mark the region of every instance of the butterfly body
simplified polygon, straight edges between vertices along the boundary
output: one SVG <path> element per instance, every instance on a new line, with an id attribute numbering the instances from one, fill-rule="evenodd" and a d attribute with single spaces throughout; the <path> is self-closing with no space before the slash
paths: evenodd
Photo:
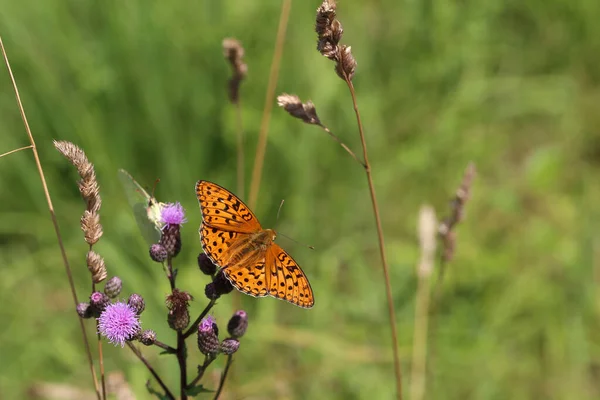
<path id="1" fill-rule="evenodd" d="M 203 249 L 212 262 L 221 268 L 223 273 L 237 290 L 255 297 L 273 296 L 304 308 L 310 308 L 315 304 L 311 287 L 304 273 L 291 256 L 275 243 L 276 233 L 273 229 L 263 229 L 254 215 L 244 203 L 229 191 L 216 184 L 206 181 L 199 181 L 195 187 L 202 215 L 202 222 L 199 232 Z"/>

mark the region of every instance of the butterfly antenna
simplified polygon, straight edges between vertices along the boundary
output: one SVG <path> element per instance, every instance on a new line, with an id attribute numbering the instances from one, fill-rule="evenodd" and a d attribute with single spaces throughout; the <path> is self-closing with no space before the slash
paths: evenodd
<path id="1" fill-rule="evenodd" d="M 276 220 L 278 220 L 282 206 L 283 206 L 285 200 L 283 198 L 282 200 L 279 207 L 277 214 L 277 216 Z"/>
<path id="2" fill-rule="evenodd" d="M 152 197 L 156 197 L 154 195 L 157 184 L 160 182 L 160 178 L 157 178 L 154 183 L 154 185 L 152 191 Z"/>
<path id="3" fill-rule="evenodd" d="M 307 247 L 312 250 L 315 250 L 314 246 L 308 245 L 304 243 L 299 242 L 284 234 L 278 232 L 278 235 L 280 235 L 296 243 L 304 246 Z"/>

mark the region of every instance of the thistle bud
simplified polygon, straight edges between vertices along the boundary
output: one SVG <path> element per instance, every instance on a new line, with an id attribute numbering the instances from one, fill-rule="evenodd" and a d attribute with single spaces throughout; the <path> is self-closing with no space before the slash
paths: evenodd
<path id="1" fill-rule="evenodd" d="M 92 310 L 90 303 L 82 303 L 84 302 L 77 304 L 76 310 L 78 314 L 81 318 L 86 318 L 86 319 L 91 317 L 93 313 Z"/>
<path id="2" fill-rule="evenodd" d="M 190 322 L 190 317 L 188 309 L 189 307 L 189 303 L 192 299 L 192 296 L 187 292 L 174 289 L 172 293 L 166 297 L 166 304 L 169 311 L 167 320 L 170 327 L 175 330 L 180 331 L 186 328 Z"/>
<path id="3" fill-rule="evenodd" d="M 153 244 L 150 248 L 149 252 L 150 256 L 153 261 L 161 263 L 168 259 L 168 253 L 166 249 L 163 245 L 159 244 Z"/>
<path id="4" fill-rule="evenodd" d="M 162 245 L 170 257 L 176 257 L 181 250 L 182 242 L 181 243 L 180 225 L 170 225 L 164 227 L 160 241 L 160 245 Z"/>
<path id="5" fill-rule="evenodd" d="M 198 264 L 201 271 L 205 274 L 211 276 L 215 274 L 217 270 L 217 267 L 210 259 L 205 253 L 200 253 L 198 256 Z"/>
<path id="6" fill-rule="evenodd" d="M 139 340 L 143 345 L 149 346 L 154 344 L 156 340 L 156 333 L 152 330 L 143 330 L 140 335 Z"/>
<path id="7" fill-rule="evenodd" d="M 139 295 L 134 293 L 129 296 L 128 302 L 127 304 L 135 311 L 137 315 L 139 315 L 144 311 L 145 307 L 145 302 L 142 296 Z"/>
<path id="8" fill-rule="evenodd" d="M 240 344 L 238 340 L 233 338 L 227 338 L 221 343 L 220 348 L 221 353 L 222 353 L 226 355 L 231 355 L 235 353 L 238 349 Z"/>
<path id="9" fill-rule="evenodd" d="M 213 300 L 217 299 L 222 295 L 230 293 L 234 288 L 230 281 L 226 278 L 222 271 L 219 271 L 215 276 L 213 282 L 206 285 L 205 290 L 205 294 L 209 300 Z"/>
<path id="10" fill-rule="evenodd" d="M 90 296 L 90 304 L 92 308 L 93 315 L 99 315 L 106 307 L 110 302 L 109 297 L 105 294 L 101 292 L 93 292 Z"/>
<path id="11" fill-rule="evenodd" d="M 116 276 L 108 280 L 105 285 L 104 289 L 104 293 L 110 298 L 115 298 L 120 294 L 122 287 L 122 282 L 120 278 Z"/>
<path id="12" fill-rule="evenodd" d="M 202 320 L 198 328 L 198 347 L 202 354 L 211 356 L 215 356 L 219 351 L 220 349 L 218 337 L 218 328 L 213 317 L 209 316 Z"/>
<path id="13" fill-rule="evenodd" d="M 247 329 L 248 325 L 248 319 L 247 314 L 244 310 L 239 310 L 232 316 L 228 323 L 227 328 L 229 334 L 234 338 L 239 338 L 243 336 Z"/>

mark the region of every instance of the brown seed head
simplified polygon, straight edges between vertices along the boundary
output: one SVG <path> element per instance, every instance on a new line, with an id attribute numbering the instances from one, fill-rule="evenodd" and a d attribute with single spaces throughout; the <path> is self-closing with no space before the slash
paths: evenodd
<path id="1" fill-rule="evenodd" d="M 99 193 L 99 189 L 93 164 L 88 159 L 83 150 L 71 142 L 63 141 L 54 141 L 55 148 L 60 152 L 76 167 L 81 179 L 78 183 L 80 192 L 87 204 L 87 210 L 97 213 L 101 206 L 101 199 Z"/>
<path id="2" fill-rule="evenodd" d="M 92 279 L 95 284 L 99 283 L 103 281 L 107 277 L 107 273 L 104 260 L 100 255 L 95 252 L 90 250 L 86 256 L 86 260 L 88 268 L 92 275 Z"/>
<path id="3" fill-rule="evenodd" d="M 232 69 L 232 76 L 229 81 L 228 87 L 229 91 L 229 98 L 232 103 L 237 104 L 239 100 L 239 89 L 241 82 L 245 77 L 248 69 L 247 64 L 244 63 L 242 59 L 244 55 L 244 50 L 241 44 L 238 40 L 231 38 L 224 39 L 222 44 L 225 58 L 229 61 Z"/>
<path id="4" fill-rule="evenodd" d="M 324 0 L 322 4 L 318 7 L 317 12 L 316 19 L 315 30 L 319 37 L 326 37 L 331 35 L 331 26 L 336 16 L 336 4 L 335 0 Z"/>
<path id="5" fill-rule="evenodd" d="M 91 211 L 85 210 L 80 222 L 82 231 L 84 232 L 84 238 L 87 243 L 91 246 L 98 242 L 98 241 L 103 234 L 102 226 L 99 222 L 99 215 L 96 213 Z"/>
<path id="6" fill-rule="evenodd" d="M 278 105 L 286 110 L 292 116 L 300 119 L 306 123 L 320 126 L 322 125 L 317 115 L 315 106 L 310 100 L 306 103 L 302 103 L 298 96 L 285 93 L 277 97 Z"/>
<path id="7" fill-rule="evenodd" d="M 351 52 L 351 46 L 340 45 L 339 60 L 336 65 L 335 71 L 341 79 L 351 81 L 355 73 L 356 66 L 356 62 Z"/>
<path id="8" fill-rule="evenodd" d="M 476 175 L 476 169 L 474 164 L 470 163 L 466 169 L 461 184 L 457 190 L 455 196 L 451 201 L 451 211 L 449 216 L 445 218 L 438 228 L 438 233 L 443 242 L 444 248 L 444 261 L 450 261 L 453 257 L 456 245 L 456 233 L 454 232 L 454 228 L 464 217 L 464 208 L 469 198 L 473 181 Z"/>

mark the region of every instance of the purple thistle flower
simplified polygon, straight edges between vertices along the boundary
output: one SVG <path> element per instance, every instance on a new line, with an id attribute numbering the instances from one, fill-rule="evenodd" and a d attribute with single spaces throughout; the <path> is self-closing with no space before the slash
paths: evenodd
<path id="1" fill-rule="evenodd" d="M 131 340 L 139 332 L 141 328 L 137 313 L 133 308 L 126 304 L 121 302 L 116 302 L 107 306 L 98 319 L 99 324 L 98 327 L 100 333 L 115 345 L 120 344 L 123 348 L 126 340 Z"/>
<path id="2" fill-rule="evenodd" d="M 169 203 L 164 206 L 161 211 L 161 220 L 166 226 L 173 225 L 180 225 L 188 221 L 185 217 L 185 212 L 183 208 L 179 202 L 174 203 Z"/>

